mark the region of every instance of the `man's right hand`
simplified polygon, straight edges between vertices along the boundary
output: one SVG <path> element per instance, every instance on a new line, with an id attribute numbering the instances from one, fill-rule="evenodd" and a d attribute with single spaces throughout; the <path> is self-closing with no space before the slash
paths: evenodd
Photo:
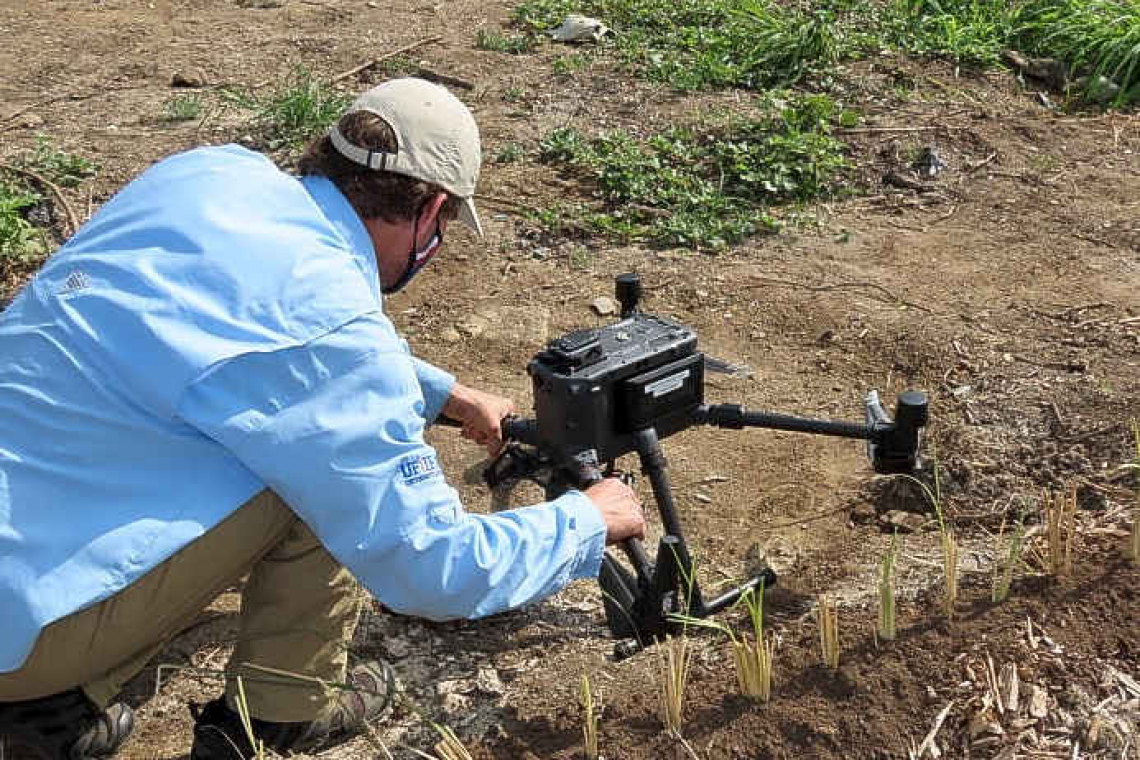
<path id="1" fill-rule="evenodd" d="M 644 538 L 645 528 L 645 519 L 640 500 L 634 490 L 619 478 L 606 478 L 584 489 L 583 493 L 591 499 L 601 514 L 607 526 L 607 546 L 629 538 Z"/>

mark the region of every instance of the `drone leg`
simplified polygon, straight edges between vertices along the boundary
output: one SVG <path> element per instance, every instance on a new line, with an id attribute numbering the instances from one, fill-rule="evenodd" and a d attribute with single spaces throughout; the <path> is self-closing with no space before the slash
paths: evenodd
<path id="1" fill-rule="evenodd" d="M 676 541 L 669 543 L 669 550 L 673 553 L 680 576 L 681 588 L 687 600 L 684 609 L 687 614 L 702 616 L 704 607 L 700 591 L 692 574 L 692 564 L 677 515 L 666 470 L 666 461 L 655 429 L 651 427 L 635 432 L 634 439 L 643 470 L 650 482 L 661 516 L 665 535 L 675 537 Z M 659 556 L 656 562 L 661 563 L 663 558 Z"/>

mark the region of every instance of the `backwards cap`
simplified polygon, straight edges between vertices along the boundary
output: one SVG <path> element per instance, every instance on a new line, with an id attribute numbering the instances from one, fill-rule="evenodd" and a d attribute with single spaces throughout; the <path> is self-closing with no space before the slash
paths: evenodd
<path id="1" fill-rule="evenodd" d="M 364 111 L 377 115 L 386 121 L 395 133 L 398 149 L 392 153 L 363 148 L 348 141 L 334 124 L 329 131 L 331 141 L 338 152 L 350 160 L 373 170 L 390 171 L 442 187 L 462 200 L 458 219 L 482 237 L 483 232 L 473 201 L 481 163 L 480 139 L 477 125 L 469 109 L 445 88 L 419 78 L 402 78 L 388 81 L 365 92 L 347 109 L 346 114 Z"/>

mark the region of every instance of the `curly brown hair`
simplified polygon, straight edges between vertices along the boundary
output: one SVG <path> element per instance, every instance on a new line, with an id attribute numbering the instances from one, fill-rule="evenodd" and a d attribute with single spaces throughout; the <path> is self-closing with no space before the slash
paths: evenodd
<path id="1" fill-rule="evenodd" d="M 439 213 L 444 219 L 453 220 L 457 216 L 461 201 L 442 187 L 393 172 L 373 170 L 358 164 L 340 154 L 327 134 L 313 140 L 297 164 L 300 175 L 319 175 L 330 179 L 345 196 L 362 219 L 381 219 L 391 222 L 413 219 L 429 199 L 439 192 L 447 193 L 447 199 Z M 337 124 L 340 132 L 350 143 L 365 149 L 395 153 L 398 148 L 396 136 L 387 122 L 376 114 L 360 111 L 344 115 Z"/>

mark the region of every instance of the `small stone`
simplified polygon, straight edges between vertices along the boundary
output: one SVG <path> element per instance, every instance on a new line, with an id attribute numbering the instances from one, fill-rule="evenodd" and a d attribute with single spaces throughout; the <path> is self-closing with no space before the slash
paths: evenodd
<path id="1" fill-rule="evenodd" d="M 453 327 L 445 327 L 440 333 L 440 339 L 447 343 L 455 343 L 460 341 L 462 337 L 459 331 Z"/>
<path id="2" fill-rule="evenodd" d="M 487 319 L 478 315 L 473 315 L 455 326 L 458 331 L 462 334 L 471 337 L 477 337 L 483 334 L 486 330 L 489 324 Z"/>
<path id="3" fill-rule="evenodd" d="M 600 296 L 592 301 L 590 305 L 593 310 L 600 316 L 609 316 L 617 313 L 618 305 L 615 299 L 607 296 Z"/>
<path id="4" fill-rule="evenodd" d="M 483 667 L 478 670 L 475 683 L 477 689 L 485 694 L 500 695 L 505 692 L 505 688 L 495 668 Z"/>
<path id="5" fill-rule="evenodd" d="M 395 660 L 399 660 L 408 656 L 412 652 L 412 647 L 410 643 L 404 639 L 396 637 L 385 640 L 384 645 L 388 656 Z"/>
<path id="6" fill-rule="evenodd" d="M 920 530 L 927 522 L 924 516 L 914 513 L 897 510 L 892 510 L 883 514 L 880 518 L 881 522 L 888 527 L 897 529 L 902 532 L 909 533 Z"/>
<path id="7" fill-rule="evenodd" d="M 45 123 L 43 117 L 36 113 L 32 112 L 22 114 L 16 121 L 18 128 L 36 128 L 41 126 Z"/>
<path id="8" fill-rule="evenodd" d="M 712 498 L 708 494 L 701 492 L 697 492 L 693 495 L 695 499 L 703 503 L 712 503 Z"/>
<path id="9" fill-rule="evenodd" d="M 172 75 L 171 82 L 171 87 L 190 88 L 200 88 L 208 85 L 208 80 L 204 72 L 199 69 L 194 69 L 190 70 L 176 72 Z"/>

